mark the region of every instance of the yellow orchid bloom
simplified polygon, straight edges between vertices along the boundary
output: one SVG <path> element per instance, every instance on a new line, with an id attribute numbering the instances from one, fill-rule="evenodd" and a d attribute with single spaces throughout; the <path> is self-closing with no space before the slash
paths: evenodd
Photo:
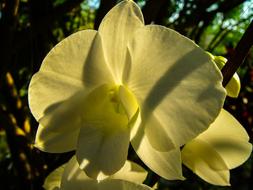
<path id="1" fill-rule="evenodd" d="M 230 185 L 229 180 L 229 170 L 239 166 L 248 159 L 252 151 L 252 146 L 249 142 L 249 137 L 246 131 L 241 125 L 233 116 L 223 109 L 215 121 L 210 126 L 206 131 L 202 133 L 197 137 L 185 145 L 182 151 L 182 160 L 184 165 L 185 165 L 200 177 L 204 180 L 210 183 L 215 185 L 219 185 L 223 186 Z"/>
<path id="2" fill-rule="evenodd" d="M 226 93 L 221 83 L 222 79 L 221 73 L 206 53 L 192 41 L 181 35 L 175 31 L 159 25 L 144 25 L 143 16 L 140 9 L 133 1 L 125 0 L 114 7 L 103 19 L 98 30 L 84 30 L 71 35 L 55 46 L 45 58 L 39 71 L 32 78 L 29 88 L 29 105 L 32 113 L 39 123 L 35 141 L 35 146 L 44 151 L 55 153 L 65 152 L 75 150 L 80 168 L 84 170 L 89 177 L 96 178 L 112 175 L 123 167 L 126 160 L 130 141 L 141 160 L 151 169 L 159 175 L 167 179 L 182 179 L 180 146 L 192 139 L 205 130 L 214 121 L 223 105 Z"/>
<path id="3" fill-rule="evenodd" d="M 227 95 L 230 97 L 237 98 L 239 94 L 241 86 L 240 79 L 237 73 L 235 73 L 228 83 L 225 88 L 227 92 Z M 220 70 L 223 68 L 227 61 L 227 59 L 225 57 L 221 56 L 215 56 L 208 52 L 207 52 L 216 64 Z"/>
<path id="4" fill-rule="evenodd" d="M 118 172 L 111 176 L 106 179 L 100 181 L 89 177 L 85 174 L 83 170 L 80 169 L 75 156 L 68 162 L 68 163 L 58 168 L 51 173 L 49 175 L 46 179 L 43 186 L 47 190 L 105 190 L 151 190 L 151 188 L 145 185 L 141 184 L 145 179 L 148 173 L 141 167 L 139 165 L 129 161 L 126 161 L 125 165 Z"/>

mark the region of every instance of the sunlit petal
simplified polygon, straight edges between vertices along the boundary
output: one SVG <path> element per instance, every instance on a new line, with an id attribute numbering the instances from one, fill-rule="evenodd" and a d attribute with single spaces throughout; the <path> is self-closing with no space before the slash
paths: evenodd
<path id="1" fill-rule="evenodd" d="M 197 139 L 194 139 L 194 140 L 190 142 L 185 145 L 182 151 L 182 160 L 184 164 L 185 165 L 200 177 L 206 181 L 212 184 L 217 185 L 229 185 L 229 172 L 228 168 L 222 158 L 215 150 L 214 148 L 207 143 Z"/>
<path id="2" fill-rule="evenodd" d="M 251 153 L 252 149 L 252 145 L 248 142 L 249 138 L 245 130 L 235 118 L 223 109 L 217 118 L 206 131 L 201 134 L 196 138 L 190 142 L 185 145 L 182 151 L 182 159 L 183 163 L 195 173 L 208 182 L 217 185 L 229 185 L 229 170 L 236 167 L 240 165 L 247 160 Z"/>
<path id="3" fill-rule="evenodd" d="M 237 73 L 235 73 L 228 83 L 225 88 L 226 88 L 228 96 L 235 98 L 237 98 L 239 94 L 241 87 L 240 79 Z"/>
<path id="4" fill-rule="evenodd" d="M 134 131 L 135 134 L 131 142 L 132 145 L 137 154 L 144 163 L 153 171 L 162 177 L 166 179 L 172 180 L 177 179 L 184 179 L 182 175 L 181 160 L 180 149 L 176 148 L 166 152 L 161 152 L 157 150 L 152 146 L 147 138 L 147 136 L 145 135 L 143 127 L 136 127 L 138 128 L 133 128 L 137 130 L 137 131 L 138 132 Z M 140 116 L 137 121 L 137 123 L 140 118 Z"/>
<path id="5" fill-rule="evenodd" d="M 129 119 L 131 119 L 136 113 L 139 108 L 139 106 L 137 100 L 136 100 L 134 95 L 130 92 L 130 90 L 123 86 L 120 86 L 119 89 L 119 97 L 123 107 L 124 107 L 124 108 Z"/>
<path id="6" fill-rule="evenodd" d="M 111 189 L 116 189 L 118 190 L 118 188 L 112 188 L 116 185 L 120 190 L 122 185 L 122 187 L 133 187 L 133 189 L 138 189 L 139 185 L 133 183 L 132 186 L 130 182 L 136 182 L 140 183 L 144 180 L 146 176 L 146 172 L 139 166 L 138 165 L 131 162 L 127 161 L 123 168 L 115 174 L 104 181 L 100 182 L 88 177 L 83 170 L 80 169 L 79 166 L 78 162 L 76 161 L 76 157 L 73 157 L 68 163 L 65 168 L 62 179 L 61 184 L 61 189 L 66 190 L 73 190 L 71 189 L 80 190 L 94 190 L 105 189 L 109 188 L 111 183 Z M 145 187 L 144 190 L 147 187 L 140 185 L 140 187 Z M 143 175 L 145 172 L 145 177 Z M 129 182 L 123 182 L 125 181 L 129 181 Z M 117 180 L 117 179 L 121 179 L 122 180 Z"/>
<path id="7" fill-rule="evenodd" d="M 45 112 L 45 116 L 40 119 L 40 124 L 36 133 L 35 146 L 43 151 L 59 153 L 68 151 L 73 150 L 76 148 L 77 141 L 79 133 L 80 128 L 83 124 L 84 111 L 82 107 L 86 107 L 87 103 L 86 98 L 87 94 L 89 94 L 89 89 L 80 91 L 67 100 L 60 103 L 52 106 L 48 108 Z"/>
<path id="8" fill-rule="evenodd" d="M 61 190 L 82 190 L 86 189 L 93 190 L 97 190 L 97 187 L 98 181 L 94 180 L 90 178 L 85 174 L 83 170 L 80 169 L 77 161 L 75 156 L 71 158 L 71 160 L 66 164 L 61 180 L 61 186 L 60 184 Z"/>
<path id="9" fill-rule="evenodd" d="M 139 183 L 143 183 L 143 182 L 147 176 L 147 171 L 142 168 L 142 167 L 135 163 L 130 161 L 126 161 L 124 166 L 116 173 L 114 175 L 110 176 L 110 179 L 121 179 L 127 181 Z"/>
<path id="10" fill-rule="evenodd" d="M 94 88 L 102 84 L 108 83 L 111 84 L 115 82 L 113 78 L 113 72 L 112 74 L 110 68 L 108 65 L 105 59 L 105 52 L 102 45 L 101 37 L 99 33 L 98 32 L 94 39 L 89 51 L 89 55 L 87 57 L 84 68 L 83 69 L 83 81 L 86 87 L 89 87 Z"/>
<path id="11" fill-rule="evenodd" d="M 132 1 L 123 1 L 117 5 L 112 9 L 107 14 L 102 21 L 99 27 L 98 32 L 102 37 L 103 45 L 105 52 L 106 59 L 117 83 L 121 83 L 125 60 L 126 53 L 127 49 L 127 45 L 128 41 L 132 38 L 132 36 L 137 28 L 143 26 L 143 17 L 140 8 Z"/>
<path id="12" fill-rule="evenodd" d="M 93 30 L 85 30 L 73 34 L 62 41 L 53 48 L 45 58 L 42 64 L 39 72 L 33 76 L 30 83 L 28 95 L 29 99 L 29 105 L 32 112 L 37 121 L 44 116 L 44 112 L 47 107 L 58 102 L 65 100 L 77 92 L 83 85 L 82 79 L 83 77 L 83 68 L 91 46 L 95 36 L 96 36 L 97 32 Z"/>
<path id="13" fill-rule="evenodd" d="M 249 142 L 249 137 L 247 133 L 241 124 L 229 113 L 223 109 L 215 121 L 208 129 L 208 130 L 198 136 L 197 139 L 200 139 L 210 144 L 214 149 L 222 158 L 228 167 L 230 169 L 234 168 L 240 165 L 247 160 L 250 155 L 252 150 L 252 146 Z"/>
<path id="14" fill-rule="evenodd" d="M 159 139 L 158 143 L 168 141 L 167 139 L 161 140 L 170 136 L 173 145 L 180 146 L 195 137 L 201 132 L 205 130 L 214 120 L 222 107 L 225 96 L 225 91 L 221 84 L 222 80 L 221 73 L 206 53 L 190 40 L 184 37 L 178 33 L 165 27 L 153 25 L 149 25 L 137 30 L 132 41 L 129 44 L 129 54 L 127 62 L 131 63 L 129 75 L 126 78 L 126 83 L 136 97 L 141 107 L 142 122 L 149 123 L 152 114 L 155 120 L 159 123 L 159 127 L 154 128 L 161 131 L 154 133 L 152 139 Z M 163 133 L 167 134 L 160 137 L 156 136 Z"/>
<path id="15" fill-rule="evenodd" d="M 234 73 L 233 77 L 231 78 L 229 82 L 226 86 L 227 94 L 228 96 L 236 98 L 237 97 L 238 97 L 240 90 L 241 86 L 240 81 L 240 79 L 237 73 Z M 218 69 L 222 69 L 225 64 L 226 64 L 227 60 L 227 59 L 221 56 L 212 56 L 214 61 L 217 65 L 220 68 Z"/>
<path id="16" fill-rule="evenodd" d="M 48 175 L 44 182 L 43 187 L 44 188 L 47 190 L 60 190 L 60 187 L 62 175 L 64 171 L 65 165 L 64 165 L 62 166 L 61 166 L 52 172 Z"/>

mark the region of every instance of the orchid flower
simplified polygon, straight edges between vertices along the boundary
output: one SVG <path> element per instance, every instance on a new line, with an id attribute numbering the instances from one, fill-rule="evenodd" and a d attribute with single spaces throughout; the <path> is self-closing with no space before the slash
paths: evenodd
<path id="1" fill-rule="evenodd" d="M 113 174 L 122 168 L 127 158 L 129 141 L 139 157 L 148 167 L 159 175 L 167 179 L 182 179 L 181 158 L 180 147 L 205 130 L 214 121 L 223 105 L 226 93 L 222 85 L 222 76 L 219 70 L 208 55 L 192 41 L 181 35 L 175 31 L 159 25 L 144 25 L 143 16 L 140 9 L 133 1 L 126 0 L 113 7 L 102 21 L 98 30 L 84 30 L 71 35 L 55 46 L 44 59 L 40 69 L 32 78 L 29 88 L 29 104 L 32 114 L 39 123 L 35 141 L 35 146 L 46 152 L 59 153 L 75 150 L 78 163 L 88 176 L 97 179 L 101 179 Z"/>
<path id="2" fill-rule="evenodd" d="M 141 184 L 145 179 L 148 174 L 143 168 L 133 162 L 127 161 L 123 167 L 118 172 L 106 179 L 101 181 L 96 180 L 87 176 L 84 171 L 80 169 L 75 156 L 73 156 L 68 163 L 58 168 L 51 173 L 49 175 L 46 179 L 43 186 L 47 190 L 58 190 L 56 189 L 65 190 L 151 190 L 151 188 L 145 185 Z"/>
<path id="3" fill-rule="evenodd" d="M 231 78 L 229 82 L 226 86 L 225 88 L 227 92 L 227 96 L 234 98 L 237 98 L 239 94 L 241 86 L 240 79 L 237 73 L 234 73 L 233 77 Z M 220 70 L 223 68 L 227 61 L 227 59 L 225 57 L 221 56 L 215 56 L 208 52 L 207 52 L 208 54 L 216 64 Z"/>
<path id="4" fill-rule="evenodd" d="M 249 137 L 247 133 L 243 127 L 233 116 L 223 109 L 215 121 L 210 126 L 206 131 L 202 133 L 197 137 L 185 145 L 182 151 L 182 160 L 184 165 L 185 165 L 200 177 L 204 180 L 210 183 L 215 185 L 219 185 L 223 186 L 230 185 L 229 181 L 230 175 L 229 170 L 239 166 L 248 159 L 250 155 L 252 150 L 252 146 L 249 142 Z"/>

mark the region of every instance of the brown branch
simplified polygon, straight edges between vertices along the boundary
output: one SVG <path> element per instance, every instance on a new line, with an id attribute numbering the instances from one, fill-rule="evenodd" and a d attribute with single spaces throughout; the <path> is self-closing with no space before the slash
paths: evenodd
<path id="1" fill-rule="evenodd" d="M 6 2 L 5 6 L 2 11 L 1 9 L 2 14 L 2 18 L 0 20 L 0 45 L 1 59 L 0 70 L 5 71 L 7 70 L 7 67 L 10 67 L 12 58 L 13 47 L 12 49 L 13 41 L 13 37 L 17 22 L 17 16 L 19 5 L 19 0 L 10 0 Z"/>
<path id="2" fill-rule="evenodd" d="M 249 26 L 243 35 L 241 39 L 237 45 L 233 54 L 228 60 L 227 64 L 223 67 L 221 71 L 223 75 L 223 86 L 226 86 L 228 82 L 229 82 L 233 75 L 237 70 L 243 62 L 248 53 L 250 49 L 253 44 L 253 22 L 252 20 Z"/>
<path id="3" fill-rule="evenodd" d="M 10 150 L 12 161 L 18 176 L 18 185 L 25 189 L 31 189 L 32 181 L 34 177 L 33 169 L 34 169 L 30 164 L 28 160 L 29 160 L 30 153 L 29 155 L 30 150 L 28 144 L 28 142 L 24 134 L 22 133 L 17 125 L 15 117 L 6 110 L 4 106 L 0 106 L 0 122 L 2 125 L 6 133 L 7 141 Z"/>

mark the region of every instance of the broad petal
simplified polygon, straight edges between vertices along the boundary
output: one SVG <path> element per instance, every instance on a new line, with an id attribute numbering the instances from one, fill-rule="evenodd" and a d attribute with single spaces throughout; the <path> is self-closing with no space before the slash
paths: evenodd
<path id="1" fill-rule="evenodd" d="M 249 141 L 249 137 L 247 133 L 241 124 L 230 114 L 225 110 L 223 108 L 221 112 L 215 121 L 208 129 L 196 138 L 204 141 L 210 145 L 222 158 L 230 170 L 240 165 L 248 159 L 252 151 L 252 144 L 247 141 Z"/>
<path id="2" fill-rule="evenodd" d="M 176 148 L 166 152 L 163 152 L 159 151 L 152 146 L 149 141 L 146 135 L 142 126 L 135 126 L 131 132 L 135 134 L 133 138 L 131 139 L 131 143 L 133 147 L 137 154 L 144 163 L 153 171 L 162 177 L 169 180 L 180 179 L 184 179 L 182 175 L 181 160 L 180 149 Z M 138 117 L 136 125 L 140 122 L 140 117 Z"/>
<path id="3" fill-rule="evenodd" d="M 131 63 L 129 75 L 126 79 L 126 83 L 137 99 L 140 105 L 140 110 L 143 122 L 149 123 L 150 115 L 154 115 L 160 124 L 158 128 L 154 126 L 156 130 L 162 130 L 154 134 L 153 139 L 161 139 L 155 134 L 161 134 L 165 131 L 170 136 L 172 141 L 175 146 L 180 146 L 192 139 L 205 130 L 214 120 L 222 107 L 225 96 L 225 91 L 221 84 L 222 80 L 221 73 L 206 53 L 190 40 L 182 36 L 178 33 L 165 27 L 153 25 L 149 25 L 138 29 L 135 33 L 133 39 L 129 45 L 129 55 L 127 62 Z M 168 141 L 165 139 L 160 142 Z M 167 135 L 162 136 L 167 138 Z"/>
<path id="4" fill-rule="evenodd" d="M 83 108 L 87 106 L 86 96 L 91 91 L 87 90 L 83 90 L 78 92 L 67 100 L 64 101 L 56 105 L 51 106 L 45 111 L 45 115 L 39 120 L 40 124 L 36 133 L 35 146 L 40 149 L 47 152 L 58 153 L 70 151 L 76 149 L 77 142 L 80 128 L 83 124 L 84 111 Z"/>
<path id="5" fill-rule="evenodd" d="M 33 114 L 37 121 L 44 116 L 44 113 L 48 106 L 67 99 L 78 91 L 83 87 L 83 68 L 93 42 L 97 32 L 93 30 L 85 30 L 73 34 L 62 41 L 53 48 L 45 58 L 38 73 L 33 76 L 29 86 L 28 92 L 29 104 L 31 110 Z"/>
<path id="6" fill-rule="evenodd" d="M 104 18 L 101 23 L 98 30 L 100 35 L 102 36 L 103 45 L 105 52 L 105 56 L 110 68 L 112 73 L 114 74 L 114 78 L 117 83 L 121 84 L 123 71 L 124 67 L 125 59 L 127 48 L 127 44 L 132 37 L 136 29 L 144 25 L 143 17 L 140 8 L 134 2 L 129 0 L 125 0 L 120 3 L 110 10 Z"/>
<path id="7" fill-rule="evenodd" d="M 226 165 L 226 164 L 221 157 L 213 148 L 213 147 L 203 141 L 196 139 L 195 139 L 185 145 L 182 151 L 182 160 L 184 165 L 185 165 L 195 173 L 201 178 L 206 181 L 212 184 L 216 185 L 220 185 L 224 186 L 229 185 L 229 170 Z"/>

